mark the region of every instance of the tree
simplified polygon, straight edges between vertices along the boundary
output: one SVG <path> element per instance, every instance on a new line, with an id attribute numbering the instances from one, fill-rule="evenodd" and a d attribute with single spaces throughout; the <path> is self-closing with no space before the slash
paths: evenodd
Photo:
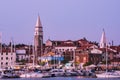
<path id="1" fill-rule="evenodd" d="M 84 66 L 88 66 L 92 64 L 91 62 L 87 62 L 82 66 L 86 67 Z"/>
<path id="2" fill-rule="evenodd" d="M 83 37 L 83 40 L 87 41 L 86 37 Z"/>
<path id="3" fill-rule="evenodd" d="M 69 62 L 68 60 L 65 60 L 61 61 L 61 63 L 65 64 Z"/>
<path id="4" fill-rule="evenodd" d="M 25 47 L 27 45 L 23 44 L 19 44 L 15 45 L 16 48 Z"/>

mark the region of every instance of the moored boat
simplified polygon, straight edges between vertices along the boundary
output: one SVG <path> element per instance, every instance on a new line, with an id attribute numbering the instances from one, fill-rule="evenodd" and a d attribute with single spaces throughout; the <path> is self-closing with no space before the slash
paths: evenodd
<path id="1" fill-rule="evenodd" d="M 95 75 L 99 78 L 120 78 L 120 74 L 116 72 L 104 72 L 106 73 L 97 74 Z"/>
<path id="2" fill-rule="evenodd" d="M 57 77 L 64 76 L 65 73 L 63 69 L 52 69 L 50 72 L 51 77 Z"/>
<path id="3" fill-rule="evenodd" d="M 20 75 L 21 78 L 25 78 L 34 77 L 41 77 L 42 79 L 43 75 L 44 74 L 37 72 L 31 72 L 29 73 L 25 73 Z"/>
<path id="4" fill-rule="evenodd" d="M 19 78 L 21 77 L 12 70 L 4 70 L 3 72 L 2 70 L 1 77 L 2 78 Z"/>

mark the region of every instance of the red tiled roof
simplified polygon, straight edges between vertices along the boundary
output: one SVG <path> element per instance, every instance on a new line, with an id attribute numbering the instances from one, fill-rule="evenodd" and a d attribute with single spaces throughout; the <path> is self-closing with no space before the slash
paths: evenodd
<path id="1" fill-rule="evenodd" d="M 110 46 L 110 48 L 115 50 L 119 52 L 120 52 L 120 46 Z"/>
<path id="2" fill-rule="evenodd" d="M 9 48 L 5 48 L 7 49 L 2 49 L 2 52 L 11 52 L 11 49 Z M 14 52 L 14 48 L 12 51 Z"/>
<path id="3" fill-rule="evenodd" d="M 65 40 L 67 41 L 52 41 L 54 42 L 58 42 L 57 46 L 60 47 L 68 47 L 66 46 L 71 47 L 75 46 L 74 41 L 70 40 Z"/>
<path id="4" fill-rule="evenodd" d="M 55 47 L 75 47 L 75 45 L 73 44 L 61 44 L 57 46 Z"/>
<path id="5" fill-rule="evenodd" d="M 82 39 L 78 40 L 79 43 L 84 44 L 88 44 L 89 42 L 89 41 Z"/>
<path id="6" fill-rule="evenodd" d="M 100 50 L 104 52 L 106 52 L 106 48 L 97 48 Z M 107 48 L 107 52 L 112 53 L 114 53 L 114 51 L 109 49 L 110 48 Z"/>
<path id="7" fill-rule="evenodd" d="M 85 45 L 84 45 L 76 49 L 91 49 L 89 48 L 95 44 L 87 44 Z"/>

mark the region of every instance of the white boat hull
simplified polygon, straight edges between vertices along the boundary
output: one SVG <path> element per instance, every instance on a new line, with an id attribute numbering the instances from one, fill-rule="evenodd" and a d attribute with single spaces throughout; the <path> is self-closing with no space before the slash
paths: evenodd
<path id="1" fill-rule="evenodd" d="M 25 78 L 36 77 L 43 77 L 43 74 L 39 73 L 28 73 L 20 75 L 21 78 Z"/>
<path id="2" fill-rule="evenodd" d="M 120 74 L 114 73 L 103 73 L 101 74 L 97 74 L 95 75 L 99 78 L 120 78 Z"/>

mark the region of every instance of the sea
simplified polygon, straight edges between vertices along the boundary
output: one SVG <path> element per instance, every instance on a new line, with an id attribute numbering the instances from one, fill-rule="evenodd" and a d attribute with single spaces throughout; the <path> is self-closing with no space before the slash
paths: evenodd
<path id="1" fill-rule="evenodd" d="M 5 79 L 0 79 L 1 80 L 120 80 L 120 78 L 88 78 L 74 77 L 52 77 L 50 78 L 19 78 Z"/>

